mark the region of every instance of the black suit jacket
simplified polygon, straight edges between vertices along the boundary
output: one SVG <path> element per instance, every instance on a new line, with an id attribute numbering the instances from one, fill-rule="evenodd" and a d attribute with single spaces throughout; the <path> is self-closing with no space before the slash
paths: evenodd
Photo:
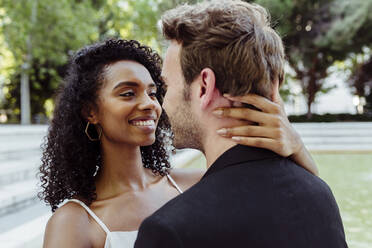
<path id="1" fill-rule="evenodd" d="M 221 155 L 208 170 L 199 183 L 169 202 L 142 223 L 135 246 L 137 248 L 144 248 L 161 247 L 165 248 L 192 247 L 214 248 L 219 247 L 280 248 L 338 248 L 347 247 L 342 223 L 338 207 L 330 189 L 325 182 L 295 164 L 290 160 L 279 156 L 272 152 L 267 150 L 237 145 Z"/>

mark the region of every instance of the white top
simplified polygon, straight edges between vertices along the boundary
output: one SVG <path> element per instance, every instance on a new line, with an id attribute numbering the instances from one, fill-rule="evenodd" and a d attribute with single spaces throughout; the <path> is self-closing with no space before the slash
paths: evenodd
<path id="1" fill-rule="evenodd" d="M 111 232 L 108 228 L 95 214 L 88 206 L 81 201 L 76 199 L 71 199 L 65 202 L 73 202 L 77 203 L 83 207 L 88 213 L 101 227 L 105 232 L 106 233 L 106 237 L 105 244 L 104 248 L 133 248 L 138 232 L 137 230 L 133 231 L 122 231 L 124 232 L 119 231 Z M 170 175 L 167 175 L 167 177 L 170 182 L 179 192 L 179 193 L 183 193 L 182 191 L 171 177 Z"/>

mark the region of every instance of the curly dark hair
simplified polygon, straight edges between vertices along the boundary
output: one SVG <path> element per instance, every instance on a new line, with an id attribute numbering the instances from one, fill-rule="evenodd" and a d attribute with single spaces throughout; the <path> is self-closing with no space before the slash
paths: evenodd
<path id="1" fill-rule="evenodd" d="M 111 39 L 82 48 L 72 57 L 64 83 L 58 94 L 53 117 L 43 147 L 42 163 L 39 173 L 42 191 L 37 195 L 49 205 L 54 213 L 59 204 L 67 199 L 78 198 L 89 204 L 96 199 L 95 174 L 97 166 L 101 166 L 101 154 L 99 142 L 91 142 L 84 132 L 87 122 L 82 113 L 86 106 L 96 106 L 97 94 L 104 80 L 104 70 L 108 65 L 121 60 L 131 60 L 142 64 L 149 72 L 157 87 L 157 99 L 162 105 L 164 95 L 163 82 L 160 77 L 162 60 L 159 55 L 150 48 L 134 40 Z M 150 146 L 141 147 L 141 153 L 144 167 L 152 170 L 155 174 L 163 176 L 168 173 L 170 166 L 168 159 L 169 146 L 171 141 L 171 134 L 169 121 L 164 111 L 160 117 L 156 131 L 156 141 Z"/>

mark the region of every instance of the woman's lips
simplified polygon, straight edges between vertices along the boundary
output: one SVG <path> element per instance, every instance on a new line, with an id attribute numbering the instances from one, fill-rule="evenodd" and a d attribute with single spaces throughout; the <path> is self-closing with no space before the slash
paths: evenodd
<path id="1" fill-rule="evenodd" d="M 156 123 L 154 119 L 141 119 L 137 118 L 137 119 L 129 121 L 129 123 L 133 126 L 134 126 L 142 131 L 147 132 L 145 133 L 150 133 L 155 131 L 156 129 Z"/>
<path id="2" fill-rule="evenodd" d="M 130 121 L 131 124 L 135 126 L 153 126 L 155 125 L 155 121 L 153 120 L 144 120 L 146 121 L 140 120 L 133 120 L 135 121 Z"/>

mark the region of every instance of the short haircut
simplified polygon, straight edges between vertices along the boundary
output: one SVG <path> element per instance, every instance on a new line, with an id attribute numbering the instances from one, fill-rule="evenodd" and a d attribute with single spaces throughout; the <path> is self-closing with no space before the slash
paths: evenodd
<path id="1" fill-rule="evenodd" d="M 164 37 L 168 40 L 174 40 L 181 44 L 180 61 L 186 84 L 193 82 L 203 68 L 209 68 L 213 70 L 216 76 L 216 87 L 223 93 L 228 93 L 235 96 L 250 93 L 258 94 L 269 98 L 271 92 L 273 79 L 278 79 L 280 85 L 283 81 L 284 75 L 285 54 L 281 38 L 270 26 L 270 16 L 264 8 L 258 5 L 240 1 L 213 0 L 191 5 L 181 5 L 164 13 L 162 17 L 162 30 Z"/>

